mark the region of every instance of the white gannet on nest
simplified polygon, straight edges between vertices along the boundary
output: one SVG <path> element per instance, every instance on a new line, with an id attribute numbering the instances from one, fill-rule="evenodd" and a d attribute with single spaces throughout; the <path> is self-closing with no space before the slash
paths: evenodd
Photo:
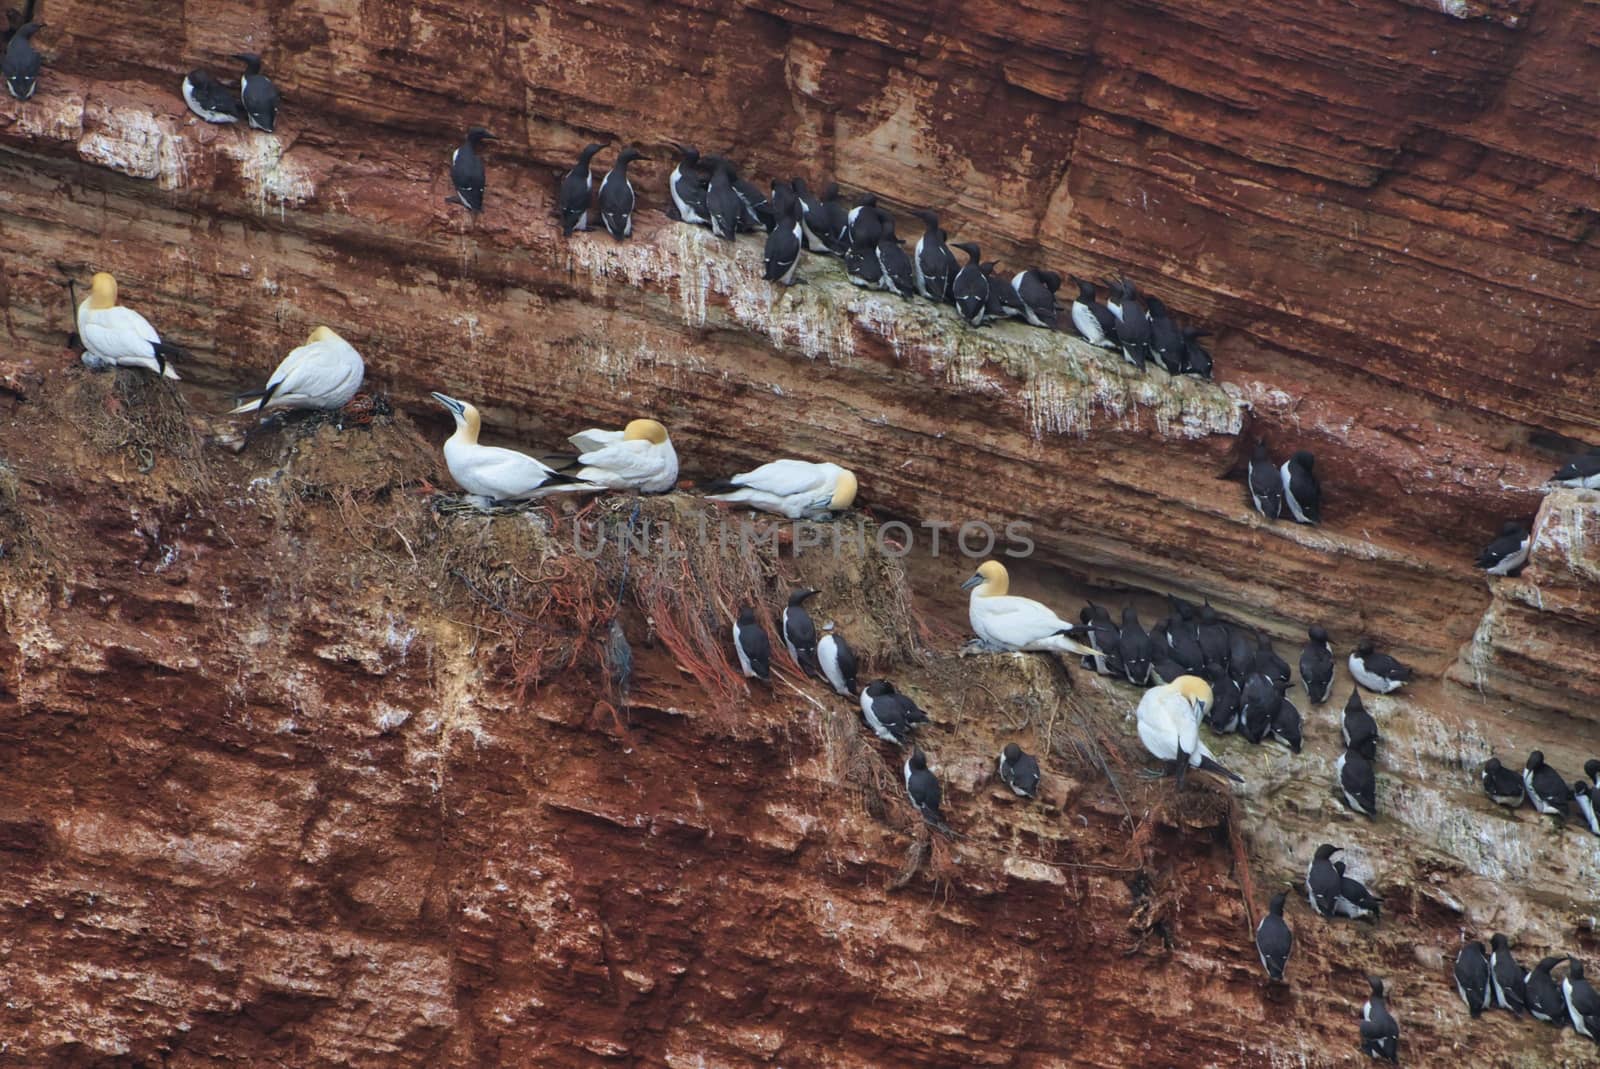
<path id="1" fill-rule="evenodd" d="M 974 575 L 962 585 L 962 589 L 972 591 L 969 604 L 969 618 L 974 631 L 985 644 L 1000 649 L 1014 651 L 1045 651 L 1095 656 L 1096 650 L 1069 637 L 1067 632 L 1084 630 L 1080 627 L 1060 618 L 1049 608 L 1038 601 L 1009 594 L 1009 575 L 1003 564 L 994 559 L 981 564 Z"/>
<path id="2" fill-rule="evenodd" d="M 78 306 L 77 321 L 79 339 L 84 348 L 83 363 L 91 368 L 100 369 L 116 366 L 145 368 L 176 381 L 180 376 L 168 361 L 175 357 L 187 357 L 188 353 L 180 347 L 163 342 L 151 324 L 140 313 L 117 305 L 118 284 L 109 272 L 99 272 L 93 276 L 90 295 Z"/>
<path id="3" fill-rule="evenodd" d="M 264 390 L 241 393 L 242 403 L 229 412 L 235 414 L 280 408 L 293 409 L 339 409 L 350 401 L 362 384 L 364 376 L 364 360 L 351 345 L 327 326 L 319 326 L 312 331 L 304 344 L 292 350 L 271 375 Z"/>
<path id="4" fill-rule="evenodd" d="M 754 508 L 794 519 L 823 517 L 851 507 L 858 490 L 857 478 L 852 472 L 832 463 L 815 463 L 790 459 L 780 459 L 712 485 L 711 500 L 750 505 Z"/>
<path id="5" fill-rule="evenodd" d="M 446 465 L 452 477 L 466 491 L 493 504 L 525 501 L 557 493 L 599 491 L 604 487 L 582 482 L 554 470 L 531 456 L 509 449 L 478 444 L 481 420 L 478 410 L 471 405 L 434 391 L 431 396 L 453 413 L 457 430 L 442 446 Z"/>
<path id="6" fill-rule="evenodd" d="M 673 489 L 676 485 L 679 469 L 678 458 L 665 426 L 653 419 L 634 419 L 622 430 L 589 429 L 569 437 L 568 442 L 580 452 L 578 463 L 583 466 L 576 474 L 577 479 L 614 489 L 635 489 L 647 493 L 662 493 Z"/>
<path id="7" fill-rule="evenodd" d="M 1199 724 L 1213 699 L 1212 687 L 1205 679 L 1184 674 L 1168 684 L 1151 688 L 1143 696 L 1135 713 L 1139 736 L 1147 751 L 1162 761 L 1176 764 L 1177 783 L 1181 787 L 1187 768 L 1194 767 L 1217 773 L 1238 782 L 1244 780 L 1216 761 L 1198 735 Z"/>

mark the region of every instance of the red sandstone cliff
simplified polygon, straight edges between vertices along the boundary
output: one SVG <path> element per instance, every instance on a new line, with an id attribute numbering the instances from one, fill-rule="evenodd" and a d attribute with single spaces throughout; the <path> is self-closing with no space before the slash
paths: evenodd
<path id="1" fill-rule="evenodd" d="M 0 546 L 0 1065 L 1066 1066 L 1350 1064 L 1364 971 L 1393 976 L 1409 1064 L 1577 1065 L 1594 1053 L 1576 1038 L 1493 1016 L 1468 1027 L 1440 963 L 1461 935 L 1507 930 L 1521 946 L 1593 951 L 1594 842 L 1485 810 L 1471 772 L 1491 750 L 1518 758 L 1536 744 L 1570 774 L 1600 749 L 1595 494 L 1548 498 L 1532 568 L 1488 590 L 1470 557 L 1508 515 L 1531 518 L 1567 441 L 1595 440 L 1598 17 L 1593 5 L 1544 2 L 752 3 L 184 4 L 45 0 L 47 71 L 36 100 L 1 106 Z M 1231 821 L 1202 793 L 1186 816 L 1119 764 L 1129 692 L 1027 663 L 953 661 L 966 562 L 910 557 L 904 581 L 917 610 L 870 617 L 850 591 L 904 589 L 865 565 L 813 573 L 878 660 L 955 724 L 929 742 L 963 838 L 906 875 L 916 825 L 894 792 L 893 758 L 856 737 L 848 704 L 777 693 L 731 712 L 634 605 L 623 616 L 642 663 L 629 714 L 596 703 L 594 578 L 518 521 L 435 517 L 425 502 L 444 428 L 427 390 L 470 395 L 506 439 L 550 449 L 571 429 L 651 412 L 669 424 L 691 477 L 777 453 L 832 455 L 864 472 L 864 497 L 883 516 L 1028 522 L 1040 552 L 1020 582 L 1066 604 L 1088 586 L 1200 594 L 1288 640 L 1319 618 L 1344 642 L 1369 629 L 1422 667 L 1422 684 L 1372 704 L 1386 735 L 1379 825 L 1355 824 L 1326 790 L 1337 728 L 1325 710 L 1308 725 L 1306 754 L 1229 750 L 1251 781 Z M 632 243 L 560 238 L 549 211 L 554 175 L 593 137 L 645 146 L 635 183 L 658 209 L 670 140 L 733 151 L 756 175 L 832 177 L 903 207 L 931 206 L 1010 265 L 1129 275 L 1216 331 L 1219 384 L 1136 379 L 1077 343 L 1012 326 L 975 336 L 939 312 L 853 291 L 826 266 L 786 295 L 760 284 L 758 244 L 728 248 L 646 211 Z M 205 445 L 227 393 L 252 384 L 319 321 L 355 341 L 398 416 L 366 430 L 263 434 L 237 455 Z M 196 353 L 176 401 L 73 368 L 60 274 L 115 270 L 127 301 Z M 1322 840 L 1345 842 L 1388 900 L 1380 927 L 1324 925 L 1299 908 L 1292 992 L 1263 990 L 1247 919 Z M 247 43 L 264 54 L 286 100 L 277 138 L 201 126 L 183 111 L 176 81 Z M 1330 521 L 1316 530 L 1257 523 L 1230 474 L 1253 436 L 1318 452 Z M 477 122 L 493 128 L 487 212 L 472 222 L 443 203 L 449 149 Z M 982 777 L 1011 732 L 1052 757 L 1051 805 L 1011 806 Z M 788 558 L 741 563 L 728 588 L 778 587 L 821 565 Z M 527 602 L 562 622 L 533 632 L 483 591 L 569 592 Z M 909 657 L 915 619 L 932 654 Z"/>

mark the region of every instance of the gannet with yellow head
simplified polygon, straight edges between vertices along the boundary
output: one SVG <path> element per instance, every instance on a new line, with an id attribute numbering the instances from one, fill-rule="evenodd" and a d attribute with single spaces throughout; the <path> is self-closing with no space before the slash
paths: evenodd
<path id="1" fill-rule="evenodd" d="M 271 374 L 265 389 L 241 394 L 242 402 L 230 414 L 269 410 L 273 408 L 322 410 L 342 408 L 353 397 L 364 380 L 364 363 L 362 357 L 348 342 L 326 326 L 319 326 L 310 333 L 306 343 L 292 350 Z"/>
<path id="2" fill-rule="evenodd" d="M 168 361 L 174 358 L 187 357 L 188 353 L 180 347 L 163 342 L 151 324 L 139 313 L 118 305 L 118 285 L 114 276 L 107 272 L 99 272 L 93 276 L 90 295 L 79 305 L 77 313 L 78 336 L 84 348 L 83 363 L 91 368 L 102 369 L 117 366 L 145 368 L 175 381 L 180 377 Z"/>
<path id="3" fill-rule="evenodd" d="M 1046 606 L 1035 600 L 1009 594 L 1009 575 L 1003 564 L 995 559 L 981 563 L 974 575 L 961 585 L 963 590 L 970 590 L 969 617 L 974 632 L 986 645 L 1010 651 L 1044 651 L 1094 656 L 1096 651 L 1068 636 L 1072 632 L 1082 632 L 1083 628 L 1061 618 Z"/>
<path id="4" fill-rule="evenodd" d="M 1199 737 L 1199 724 L 1213 700 L 1212 686 L 1204 678 L 1184 674 L 1168 684 L 1151 688 L 1143 696 L 1135 713 L 1139 736 L 1147 751 L 1162 761 L 1176 763 L 1178 784 L 1180 788 L 1187 769 L 1193 767 L 1217 773 L 1237 782 L 1244 780 L 1219 763 Z"/>
<path id="5" fill-rule="evenodd" d="M 852 507 L 858 490 L 858 481 L 854 473 L 833 463 L 815 463 L 790 459 L 779 459 L 714 485 L 718 491 L 709 496 L 711 500 L 750 505 L 759 510 L 793 518 L 821 518 Z"/>
<path id="6" fill-rule="evenodd" d="M 431 395 L 452 413 L 457 429 L 443 446 L 445 461 L 452 477 L 468 493 L 487 500 L 490 504 L 525 501 L 563 492 L 598 492 L 602 487 L 580 481 L 556 471 L 531 456 L 509 449 L 478 444 L 482 418 L 475 406 L 436 392 Z"/>
<path id="7" fill-rule="evenodd" d="M 614 489 L 635 489 L 647 493 L 663 493 L 676 487 L 679 469 L 678 458 L 665 426 L 654 419 L 642 418 L 629 422 L 624 430 L 588 429 L 570 437 L 569 442 L 580 451 L 577 479 Z"/>

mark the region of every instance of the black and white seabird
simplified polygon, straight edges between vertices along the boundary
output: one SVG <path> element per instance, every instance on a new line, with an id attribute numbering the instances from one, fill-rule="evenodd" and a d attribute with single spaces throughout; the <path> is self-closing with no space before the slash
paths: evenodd
<path id="1" fill-rule="evenodd" d="M 1125 289 L 1127 285 L 1123 280 L 1103 283 L 1108 292 L 1105 305 L 1120 326 L 1124 315 L 1123 304 L 1125 297 Z"/>
<path id="2" fill-rule="evenodd" d="M 914 214 L 925 222 L 926 230 L 916 244 L 913 259 L 917 290 L 925 298 L 941 305 L 952 300 L 952 285 L 957 272 L 957 262 L 947 243 L 947 233 L 940 228 L 938 216 L 930 211 L 921 211 Z"/>
<path id="3" fill-rule="evenodd" d="M 994 273 L 999 261 L 987 261 L 980 265 L 987 279 L 988 291 L 985 321 L 1023 317 L 1023 309 L 1009 281 Z"/>
<path id="4" fill-rule="evenodd" d="M 1252 673 L 1241 690 L 1239 729 L 1252 744 L 1259 744 L 1266 736 L 1276 715 L 1281 694 L 1269 676 L 1257 671 Z"/>
<path id="5" fill-rule="evenodd" d="M 1315 459 L 1311 451 L 1299 450 L 1280 467 L 1283 492 L 1283 502 L 1295 522 L 1302 524 L 1314 524 L 1320 521 L 1320 487 L 1313 471 Z"/>
<path id="6" fill-rule="evenodd" d="M 829 630 L 822 637 L 817 646 L 817 657 L 824 676 L 837 693 L 846 697 L 854 697 L 857 692 L 857 679 L 858 662 L 855 653 L 842 634 Z"/>
<path id="7" fill-rule="evenodd" d="M 1113 350 L 1120 350 L 1117 338 L 1117 317 L 1106 307 L 1097 302 L 1096 289 L 1093 283 L 1073 277 L 1069 280 L 1078 288 L 1078 295 L 1071 307 L 1073 325 L 1081 337 L 1092 345 Z"/>
<path id="8" fill-rule="evenodd" d="M 1527 1008 L 1535 1019 L 1562 1028 L 1569 1020 L 1569 1011 L 1563 988 L 1551 975 L 1551 970 L 1566 959 L 1562 956 L 1551 956 L 1542 959 L 1524 978 L 1524 989 Z"/>
<path id="9" fill-rule="evenodd" d="M 942 794 L 937 778 L 928 770 L 925 754 L 918 748 L 914 748 L 912 754 L 905 762 L 904 771 L 907 792 L 911 801 L 927 822 L 936 826 L 943 826 L 945 822 L 940 809 Z"/>
<path id="10" fill-rule="evenodd" d="M 1526 796 L 1526 786 L 1523 776 L 1515 771 L 1504 767 L 1498 757 L 1491 756 L 1486 763 L 1482 773 L 1482 785 L 1485 792 L 1495 803 L 1515 809 L 1521 806 Z"/>
<path id="11" fill-rule="evenodd" d="M 813 221 L 820 221 L 822 213 L 821 201 L 808 189 L 803 178 L 793 177 L 787 185 L 792 192 L 796 201 L 797 217 L 801 225 L 803 248 L 807 251 L 825 254 L 829 252 L 820 235 L 812 230 Z"/>
<path id="12" fill-rule="evenodd" d="M 36 93 L 38 78 L 42 69 L 42 58 L 32 45 L 32 37 L 43 26 L 40 22 L 28 21 L 17 27 L 7 43 L 0 67 L 8 92 L 16 99 L 28 100 Z"/>
<path id="13" fill-rule="evenodd" d="M 1518 1019 L 1527 1006 L 1525 983 L 1525 972 L 1517 962 L 1509 947 L 1505 934 L 1497 933 L 1491 941 L 1490 965 L 1491 994 L 1494 1005 L 1510 1012 Z"/>
<path id="14" fill-rule="evenodd" d="M 1593 834 L 1600 836 L 1600 814 L 1596 810 L 1597 796 L 1600 796 L 1600 791 L 1584 780 L 1576 780 L 1572 786 L 1575 804 L 1585 824 Z"/>
<path id="15" fill-rule="evenodd" d="M 1308 867 L 1306 882 L 1308 899 L 1313 909 L 1318 915 L 1329 918 L 1336 916 L 1335 907 L 1341 891 L 1341 874 L 1331 859 L 1333 854 L 1343 849 L 1326 843 L 1317 848 L 1313 860 Z"/>
<path id="16" fill-rule="evenodd" d="M 960 268 L 953 281 L 951 293 L 958 313 L 970 326 L 977 327 L 982 325 L 987 315 L 989 291 L 989 279 L 982 268 L 980 248 L 976 243 L 956 243 L 953 247 L 966 253 L 969 261 Z"/>
<path id="17" fill-rule="evenodd" d="M 1570 787 L 1562 775 L 1554 768 L 1545 762 L 1542 751 L 1532 751 L 1526 761 L 1523 777 L 1529 800 L 1538 812 L 1565 820 L 1573 799 Z"/>
<path id="18" fill-rule="evenodd" d="M 1118 645 L 1118 654 L 1123 666 L 1126 680 L 1137 686 L 1144 686 L 1149 682 L 1152 654 L 1150 637 L 1140 624 L 1136 608 L 1127 605 L 1123 610 Z"/>
<path id="19" fill-rule="evenodd" d="M 1331 692 L 1334 669 L 1334 659 L 1326 630 L 1319 624 L 1308 628 L 1308 640 L 1299 659 L 1299 666 L 1302 682 L 1312 704 L 1320 704 L 1326 700 Z"/>
<path id="20" fill-rule="evenodd" d="M 819 214 L 814 218 L 808 215 L 805 223 L 811 232 L 821 243 L 821 249 L 841 258 L 849 248 L 850 242 L 848 231 L 848 213 L 841 201 L 839 187 L 835 182 L 825 187 L 818 205 Z"/>
<path id="21" fill-rule="evenodd" d="M 1006 744 L 999 758 L 998 773 L 1001 780 L 1018 796 L 1029 798 L 1037 797 L 1041 776 L 1037 759 L 1021 750 L 1020 746 L 1014 742 Z"/>
<path id="22" fill-rule="evenodd" d="M 1257 649 L 1255 655 L 1255 670 L 1268 676 L 1280 693 L 1287 691 L 1292 683 L 1290 667 L 1276 652 L 1270 639 L 1264 631 L 1257 630 Z"/>
<path id="23" fill-rule="evenodd" d="M 718 157 L 712 160 L 713 169 L 707 192 L 707 205 L 712 233 L 718 238 L 729 241 L 736 240 L 740 222 L 745 210 L 745 204 L 734 187 L 734 177 L 731 164 L 725 159 Z"/>
<path id="24" fill-rule="evenodd" d="M 887 291 L 906 299 L 913 299 L 917 294 L 915 270 L 911 256 L 905 251 L 902 240 L 896 237 L 894 219 L 886 213 L 880 213 L 881 233 L 876 249 L 881 275 L 881 285 Z"/>
<path id="25" fill-rule="evenodd" d="M 1345 747 L 1358 752 L 1369 761 L 1375 761 L 1378 742 L 1380 737 L 1376 721 L 1366 709 L 1359 695 L 1359 690 L 1353 687 L 1342 714 L 1341 733 Z"/>
<path id="26" fill-rule="evenodd" d="M 1455 962 L 1453 971 L 1456 987 L 1472 1018 L 1478 1018 L 1486 1006 L 1491 1005 L 1491 973 L 1489 961 L 1481 943 L 1472 940 L 1463 946 Z"/>
<path id="27" fill-rule="evenodd" d="M 853 241 L 843 256 L 847 280 L 856 286 L 868 289 L 877 289 L 882 287 L 883 279 L 882 267 L 878 257 L 878 248 L 876 244 L 860 243 Z"/>
<path id="28" fill-rule="evenodd" d="M 732 185 L 743 206 L 741 222 L 750 229 L 759 229 L 764 232 L 769 232 L 778 224 L 775 208 L 767 193 L 753 183 L 743 179 L 735 172 L 732 177 Z"/>
<path id="29" fill-rule="evenodd" d="M 1198 630 L 1192 622 L 1180 620 L 1170 622 L 1165 632 L 1166 644 L 1171 652 L 1172 659 L 1192 674 L 1200 674 L 1205 668 L 1208 662 L 1198 636 Z"/>
<path id="30" fill-rule="evenodd" d="M 1275 520 L 1281 516 L 1283 501 L 1283 489 L 1279 471 L 1271 461 L 1264 441 L 1257 441 L 1248 466 L 1248 487 L 1253 507 L 1266 519 Z"/>
<path id="31" fill-rule="evenodd" d="M 1131 282 L 1121 281 L 1120 304 L 1112 310 L 1119 313 L 1118 339 L 1125 361 L 1142 373 L 1151 355 L 1152 327 L 1148 314 L 1138 298 L 1136 288 Z"/>
<path id="32" fill-rule="evenodd" d="M 1386 654 L 1375 652 L 1374 640 L 1364 637 L 1349 657 L 1348 666 L 1352 677 L 1363 687 L 1377 693 L 1390 693 L 1401 688 L 1412 678 L 1412 669 Z"/>
<path id="33" fill-rule="evenodd" d="M 1529 558 L 1530 534 L 1526 527 L 1516 521 L 1508 521 L 1503 525 L 1499 535 L 1484 548 L 1476 560 L 1476 567 L 1496 576 L 1514 576 L 1520 573 Z"/>
<path id="34" fill-rule="evenodd" d="M 1200 607 L 1195 630 L 1206 664 L 1231 664 L 1231 640 L 1227 624 L 1220 620 L 1214 608 L 1207 603 Z"/>
<path id="35" fill-rule="evenodd" d="M 593 179 L 590 167 L 593 156 L 605 147 L 603 143 L 589 143 L 580 153 L 577 163 L 563 178 L 559 188 L 559 206 L 563 235 L 570 236 L 575 230 L 586 231 L 590 229 L 589 212 Z"/>
<path id="36" fill-rule="evenodd" d="M 1085 667 L 1092 667 L 1101 674 L 1121 678 L 1123 673 L 1119 650 L 1119 632 L 1107 609 L 1090 602 L 1080 612 L 1080 619 L 1087 629 L 1089 644 L 1096 654 L 1085 659 Z"/>
<path id="37" fill-rule="evenodd" d="M 1381 911 L 1382 900 L 1371 893 L 1362 882 L 1348 875 L 1343 861 L 1334 862 L 1334 867 L 1340 878 L 1340 888 L 1334 904 L 1334 914 L 1353 919 L 1360 919 L 1369 916 L 1377 918 Z"/>
<path id="38" fill-rule="evenodd" d="M 635 192 L 627 176 L 627 168 L 632 161 L 643 158 L 634 147 L 628 146 L 620 153 L 615 163 L 602 182 L 597 200 L 602 221 L 606 229 L 616 241 L 621 241 L 632 235 L 632 216 L 636 201 Z"/>
<path id="39" fill-rule="evenodd" d="M 1386 1005 L 1386 982 L 1376 977 L 1368 977 L 1371 995 L 1363 1007 L 1360 1030 L 1361 1040 L 1361 1050 L 1375 1060 L 1386 1060 L 1398 1065 L 1399 1026 Z"/>
<path id="40" fill-rule="evenodd" d="M 1286 746 L 1295 754 L 1300 754 L 1302 747 L 1302 720 L 1300 712 L 1287 697 L 1280 697 L 1269 729 L 1271 737 Z"/>
<path id="41" fill-rule="evenodd" d="M 854 207 L 849 210 L 846 218 L 851 242 L 875 247 L 882 235 L 882 227 L 883 214 L 877 206 L 876 194 L 869 193 L 862 196 Z"/>
<path id="42" fill-rule="evenodd" d="M 669 192 L 677 220 L 695 225 L 710 225 L 709 209 L 706 204 L 709 180 L 701 168 L 699 151 L 692 146 L 677 146 L 681 157 L 669 177 Z"/>
<path id="43" fill-rule="evenodd" d="M 770 665 L 771 645 L 767 634 L 756 619 L 753 608 L 747 604 L 740 607 L 738 618 L 732 628 L 734 646 L 743 675 L 747 678 L 755 678 L 770 683 Z"/>
<path id="44" fill-rule="evenodd" d="M 1053 330 L 1056 326 L 1059 312 L 1056 300 L 1061 281 L 1060 275 L 1053 271 L 1031 268 L 1016 274 L 1012 279 L 1010 285 L 1025 320 L 1032 326 Z"/>
<path id="45" fill-rule="evenodd" d="M 1174 376 L 1184 372 L 1185 341 L 1182 333 L 1171 318 L 1163 302 L 1159 298 L 1151 297 L 1145 301 L 1151 331 L 1150 344 L 1150 354 L 1160 366 Z"/>
<path id="46" fill-rule="evenodd" d="M 877 679 L 862 690 L 860 701 L 863 717 L 868 726 L 881 740 L 902 744 L 910 739 L 912 733 L 921 724 L 930 722 L 929 717 L 912 699 L 896 690 L 891 682 Z"/>
<path id="47" fill-rule="evenodd" d="M 1224 734 L 1233 732 L 1237 729 L 1240 716 L 1242 696 L 1239 687 L 1225 671 L 1214 669 L 1204 675 L 1213 688 L 1213 702 L 1206 715 L 1208 723 L 1214 731 Z"/>
<path id="48" fill-rule="evenodd" d="M 1214 365 L 1210 351 L 1200 343 L 1199 339 L 1209 336 L 1208 332 L 1197 328 L 1190 327 L 1184 329 L 1183 334 L 1185 344 L 1184 357 L 1184 372 L 1208 379 L 1212 377 Z"/>
<path id="49" fill-rule="evenodd" d="M 820 665 L 818 659 L 818 640 L 815 624 L 804 606 L 804 602 L 819 593 L 816 589 L 802 588 L 791 593 L 782 615 L 782 626 L 784 641 L 789 653 L 807 676 L 816 676 L 820 674 Z"/>
<path id="50" fill-rule="evenodd" d="M 1268 912 L 1259 922 L 1256 932 L 1256 944 L 1261 961 L 1270 978 L 1282 983 L 1287 962 L 1292 952 L 1293 934 L 1282 916 L 1287 894 L 1280 891 L 1271 898 Z"/>
<path id="51" fill-rule="evenodd" d="M 1372 763 L 1358 751 L 1347 749 L 1336 761 L 1336 778 L 1345 801 L 1353 810 L 1375 820 L 1377 812 L 1375 774 Z"/>
<path id="52" fill-rule="evenodd" d="M 799 198 L 790 193 L 780 197 L 775 188 L 775 200 L 781 200 L 778 223 L 767 237 L 763 252 L 764 268 L 764 279 L 787 287 L 795 282 L 804 243 L 804 230 L 800 217 L 801 210 Z"/>
<path id="53" fill-rule="evenodd" d="M 451 164 L 451 178 L 456 194 L 454 200 L 473 212 L 482 212 L 486 178 L 484 164 L 477 151 L 485 140 L 496 140 L 495 136 L 482 127 L 474 126 L 468 131 L 465 142 L 453 152 Z"/>
<path id="54" fill-rule="evenodd" d="M 1559 469 L 1551 478 L 1553 482 L 1576 489 L 1600 489 L 1600 449 L 1586 455 L 1576 457 Z"/>
<path id="55" fill-rule="evenodd" d="M 1566 960 L 1569 964 L 1568 973 L 1561 985 L 1570 1017 L 1576 1032 L 1600 1043 L 1600 995 L 1587 979 L 1581 961 L 1569 955 Z"/>
<path id="56" fill-rule="evenodd" d="M 240 98 L 249 126 L 270 133 L 274 131 L 276 115 L 280 100 L 279 92 L 269 77 L 261 73 L 261 57 L 253 53 L 239 53 L 230 57 L 243 63 L 245 67 L 240 83 L 241 89 Z"/>
<path id="57" fill-rule="evenodd" d="M 243 106 L 238 97 L 230 88 L 219 82 L 203 69 L 194 69 L 186 76 L 182 84 L 182 95 L 190 111 L 208 123 L 221 124 L 237 123 L 244 116 Z"/>
<path id="58" fill-rule="evenodd" d="M 1589 779 L 1592 786 L 1600 787 L 1600 758 L 1591 758 L 1585 762 L 1584 769 L 1584 773 Z"/>

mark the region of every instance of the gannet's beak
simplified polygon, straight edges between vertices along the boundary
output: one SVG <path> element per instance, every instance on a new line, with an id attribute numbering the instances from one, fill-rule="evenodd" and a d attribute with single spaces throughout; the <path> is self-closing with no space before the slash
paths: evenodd
<path id="1" fill-rule="evenodd" d="M 434 392 L 430 394 L 434 399 L 452 411 L 456 416 L 460 416 L 464 414 L 464 404 L 457 400 L 441 393 Z"/>
<path id="2" fill-rule="evenodd" d="M 980 574 L 975 574 L 961 585 L 960 589 L 964 591 L 972 589 L 984 582 L 984 577 Z"/>

